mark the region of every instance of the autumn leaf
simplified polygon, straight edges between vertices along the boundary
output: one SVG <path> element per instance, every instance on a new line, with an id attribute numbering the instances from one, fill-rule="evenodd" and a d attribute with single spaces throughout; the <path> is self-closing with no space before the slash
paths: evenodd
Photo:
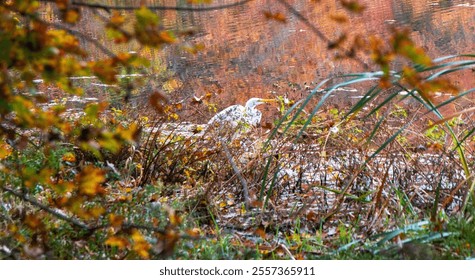
<path id="1" fill-rule="evenodd" d="M 166 43 L 170 44 L 176 42 L 176 38 L 173 32 L 168 30 L 160 31 L 158 36 L 160 40 L 159 42 L 162 43 Z"/>
<path id="2" fill-rule="evenodd" d="M 76 161 L 76 159 L 75 155 L 71 152 L 69 152 L 65 153 L 62 157 L 62 159 L 63 161 L 72 163 Z"/>
<path id="3" fill-rule="evenodd" d="M 125 237 L 117 236 L 112 236 L 106 239 L 108 240 L 105 241 L 105 245 L 116 247 L 120 248 L 118 249 L 123 249 L 129 246 L 129 242 Z"/>
<path id="4" fill-rule="evenodd" d="M 100 206 L 95 206 L 90 208 L 86 211 L 88 215 L 87 219 L 96 219 L 103 215 L 105 212 L 106 211 L 104 207 Z"/>
<path id="5" fill-rule="evenodd" d="M 131 238 L 133 241 L 133 250 L 141 257 L 145 259 L 148 259 L 150 255 L 149 250 L 151 249 L 151 245 L 147 242 L 143 236 L 138 230 L 134 229 L 132 231 Z"/>
<path id="6" fill-rule="evenodd" d="M 27 214 L 24 221 L 27 226 L 31 229 L 34 230 L 38 230 L 43 228 L 43 223 L 40 218 L 36 215 L 32 214 Z"/>
<path id="7" fill-rule="evenodd" d="M 176 38 L 174 32 L 169 30 L 165 30 L 158 24 L 160 23 L 159 18 L 157 15 L 145 7 L 143 7 L 135 11 L 136 21 L 134 27 L 135 37 L 141 44 L 155 47 L 159 47 L 163 44 L 170 44 L 175 42 Z"/>
<path id="8" fill-rule="evenodd" d="M 132 123 L 127 128 L 121 125 L 116 129 L 115 133 L 120 136 L 121 139 L 125 141 L 130 143 L 138 141 L 139 139 L 140 134 L 141 130 L 137 123 Z"/>
<path id="9" fill-rule="evenodd" d="M 113 11 L 109 23 L 115 26 L 120 26 L 125 23 L 126 18 L 125 17 L 124 15 L 117 11 Z"/>
<path id="10" fill-rule="evenodd" d="M 0 159 L 4 159 L 11 155 L 12 151 L 12 147 L 6 143 L 2 142 L 1 144 L 0 142 Z"/>
<path id="11" fill-rule="evenodd" d="M 270 20 L 274 20 L 282 23 L 286 23 L 287 21 L 287 19 L 285 15 L 279 12 L 273 13 L 268 11 L 264 11 L 263 13 L 266 18 L 266 19 Z"/>
<path id="12" fill-rule="evenodd" d="M 186 45 L 182 48 L 187 52 L 193 54 L 197 54 L 199 52 L 204 50 L 205 49 L 205 45 L 201 43 L 197 43 L 199 44 L 191 45 L 193 46 Z"/>
<path id="13" fill-rule="evenodd" d="M 330 17 L 330 19 L 338 23 L 345 23 L 349 22 L 349 20 L 347 16 L 342 14 L 331 14 Z"/>
<path id="14" fill-rule="evenodd" d="M 182 219 L 181 218 L 172 208 L 168 209 L 168 216 L 170 224 L 175 227 L 181 224 Z"/>
<path id="15" fill-rule="evenodd" d="M 192 132 L 195 133 L 199 133 L 203 131 L 204 131 L 204 130 L 203 126 L 198 125 L 194 127 L 193 128 Z"/>
<path id="16" fill-rule="evenodd" d="M 127 34 L 115 28 L 108 28 L 107 27 L 106 32 L 107 37 L 115 41 L 113 42 L 117 44 L 125 43 L 129 42 L 130 38 Z"/>
<path id="17" fill-rule="evenodd" d="M 118 228 L 121 227 L 125 219 L 124 217 L 120 215 L 110 214 L 109 215 L 109 221 L 112 227 Z"/>
<path id="18" fill-rule="evenodd" d="M 422 48 L 416 46 L 412 40 L 411 40 L 409 35 L 410 31 L 408 29 L 400 30 L 395 29 L 391 38 L 391 41 L 395 52 L 402 55 L 406 57 L 416 64 L 422 65 L 427 67 L 432 65 L 432 60 L 425 52 Z"/>
<path id="19" fill-rule="evenodd" d="M 53 189 L 57 192 L 57 193 L 62 194 L 66 193 L 71 192 L 76 189 L 76 187 L 74 183 L 70 181 L 59 180 L 56 184 L 51 184 Z"/>
<path id="20" fill-rule="evenodd" d="M 263 206 L 263 202 L 260 200 L 252 200 L 251 203 L 250 203 L 253 208 L 262 208 Z"/>
<path id="21" fill-rule="evenodd" d="M 91 62 L 90 65 L 94 75 L 95 75 L 103 81 L 103 82 L 111 84 L 116 83 L 117 81 L 116 75 L 118 74 L 116 65 L 115 60 L 111 59 L 106 59 L 106 60 Z"/>
<path id="22" fill-rule="evenodd" d="M 312 211 L 308 211 L 306 214 L 306 218 L 310 221 L 315 222 L 320 222 L 320 218 L 318 214 L 316 212 Z"/>
<path id="23" fill-rule="evenodd" d="M 157 91 L 153 93 L 152 93 L 149 98 L 149 102 L 150 104 L 158 113 L 163 114 L 165 113 L 165 106 L 167 102 L 168 104 L 168 99 L 165 94 Z"/>
<path id="24" fill-rule="evenodd" d="M 159 17 L 149 9 L 144 6 L 143 6 L 135 11 L 135 15 L 137 23 L 136 24 L 141 28 L 145 28 L 146 26 L 153 25 L 157 25 L 159 22 Z"/>
<path id="25" fill-rule="evenodd" d="M 105 171 L 99 168 L 94 167 L 90 165 L 85 166 L 80 174 L 78 174 L 76 179 L 78 182 L 79 190 L 80 194 L 83 194 L 89 196 L 95 196 L 99 194 L 103 194 L 105 191 L 101 185 L 105 180 Z"/>
<path id="26" fill-rule="evenodd" d="M 64 21 L 68 23 L 73 24 L 77 23 L 80 19 L 80 14 L 79 9 L 75 8 L 71 8 L 64 11 L 62 16 Z"/>
<path id="27" fill-rule="evenodd" d="M 162 87 L 165 91 L 170 92 L 174 91 L 179 88 L 182 84 L 179 80 L 175 79 L 170 79 L 164 83 Z"/>
<path id="28" fill-rule="evenodd" d="M 187 229 L 186 231 L 189 236 L 194 238 L 198 238 L 201 234 L 201 229 L 194 227 L 196 228 L 191 229 Z"/>
<path id="29" fill-rule="evenodd" d="M 55 0 L 55 4 L 56 3 L 58 9 L 62 10 L 67 9 L 69 4 L 69 0 Z"/>
<path id="30" fill-rule="evenodd" d="M 348 10 L 355 13 L 360 13 L 364 11 L 366 7 L 363 5 L 358 2 L 360 1 L 354 0 L 340 0 L 341 5 Z"/>
<path id="31" fill-rule="evenodd" d="M 262 225 L 260 226 L 256 229 L 254 233 L 258 235 L 263 239 L 265 239 L 263 240 L 267 239 L 267 235 L 265 231 L 265 229 Z"/>

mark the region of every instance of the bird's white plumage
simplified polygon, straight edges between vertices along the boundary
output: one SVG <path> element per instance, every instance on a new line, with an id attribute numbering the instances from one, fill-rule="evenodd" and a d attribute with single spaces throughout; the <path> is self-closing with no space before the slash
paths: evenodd
<path id="1" fill-rule="evenodd" d="M 258 126 L 261 120 L 262 114 L 259 110 L 256 109 L 256 106 L 268 102 L 275 101 L 271 99 L 251 98 L 246 102 L 245 106 L 239 105 L 234 105 L 227 108 L 223 110 L 214 116 L 207 124 L 214 124 L 218 123 L 221 125 L 230 125 L 235 128 L 237 125 L 242 124 L 254 126 Z"/>

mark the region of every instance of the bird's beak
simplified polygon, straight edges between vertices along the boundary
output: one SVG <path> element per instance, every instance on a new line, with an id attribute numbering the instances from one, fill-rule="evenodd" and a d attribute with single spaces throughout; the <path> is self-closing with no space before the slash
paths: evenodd
<path id="1" fill-rule="evenodd" d="M 279 100 L 273 99 L 260 99 L 261 102 L 268 103 L 276 102 Z"/>

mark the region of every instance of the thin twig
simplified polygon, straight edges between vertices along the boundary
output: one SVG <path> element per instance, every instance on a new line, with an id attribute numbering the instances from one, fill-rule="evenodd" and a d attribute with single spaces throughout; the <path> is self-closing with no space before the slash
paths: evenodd
<path id="1" fill-rule="evenodd" d="M 57 211 L 56 210 L 45 205 L 32 198 L 27 194 L 22 193 L 9 188 L 4 186 L 0 187 L 7 192 L 8 192 L 21 199 L 28 202 L 34 206 L 39 208 L 44 211 L 60 219 L 72 224 L 85 230 L 90 230 L 90 227 L 86 224 L 80 221 L 68 216 L 67 215 Z"/>
<path id="2" fill-rule="evenodd" d="M 27 194 L 22 193 L 4 186 L 2 186 L 1 189 L 23 200 L 28 202 L 34 206 L 39 208 L 44 211 L 60 219 L 89 232 L 105 228 L 111 227 L 112 225 L 108 223 L 97 225 L 91 226 L 84 223 L 65 214 L 60 212 L 55 209 L 43 204 L 32 198 Z M 122 228 L 133 228 L 145 230 L 154 232 L 162 234 L 166 234 L 168 232 L 166 230 L 152 226 L 136 224 L 134 223 L 125 222 L 122 224 Z M 185 239 L 197 239 L 197 237 L 192 236 L 185 234 L 183 234 L 178 237 Z"/>
<path id="3" fill-rule="evenodd" d="M 279 245 L 284 251 L 292 260 L 296 260 L 295 258 L 290 251 L 284 244 L 280 243 L 279 244 Z"/>
<path id="4" fill-rule="evenodd" d="M 167 6 L 163 5 L 153 6 L 144 6 L 150 10 L 162 10 L 160 11 L 169 10 L 179 11 L 202 12 L 211 11 L 231 8 L 247 4 L 249 2 L 254 0 L 243 0 L 237 2 L 221 5 L 196 7 L 190 6 L 185 7 L 175 6 Z M 74 6 L 96 9 L 102 9 L 106 11 L 117 10 L 136 10 L 140 8 L 139 6 L 116 6 L 103 4 L 93 3 L 86 3 L 78 1 L 71 1 L 70 4 Z M 55 0 L 39 0 L 39 2 L 43 2 L 54 3 L 57 1 Z"/>
<path id="5" fill-rule="evenodd" d="M 38 20 L 45 24 L 50 25 L 58 29 L 64 30 L 72 35 L 79 37 L 93 44 L 94 45 L 101 51 L 106 55 L 112 58 L 117 56 L 114 53 L 102 44 L 96 39 L 90 37 L 81 32 L 67 27 L 61 24 L 51 22 L 47 22 L 39 19 L 36 20 Z"/>
<path id="6" fill-rule="evenodd" d="M 301 13 L 297 10 L 291 5 L 284 0 L 276 0 L 280 3 L 292 14 L 295 16 L 309 28 L 310 28 L 313 33 L 327 44 L 331 44 L 333 42 L 322 32 L 313 24 Z M 368 69 L 369 67 L 364 61 L 357 57 L 355 57 L 351 50 L 347 50 L 339 48 L 345 53 L 345 57 L 346 56 L 353 59 L 361 65 L 364 69 Z"/>
<path id="7" fill-rule="evenodd" d="M 38 16 L 34 14 L 29 14 L 12 8 L 11 6 L 7 5 L 0 4 L 0 6 L 1 6 L 8 10 L 19 14 L 24 17 L 32 17 L 37 21 L 43 24 L 54 27 L 55 28 L 63 30 L 71 34 L 72 35 L 77 36 L 93 44 L 100 50 L 105 54 L 110 57 L 115 57 L 116 55 L 111 51 L 103 45 L 96 40 L 84 34 L 79 31 L 74 30 L 68 27 L 58 23 L 50 22 L 43 20 Z"/>
<path id="8" fill-rule="evenodd" d="M 235 163 L 229 150 L 227 146 L 224 142 L 225 141 L 221 141 L 221 144 L 223 148 L 227 158 L 231 165 L 236 175 L 239 179 L 243 188 L 243 193 L 245 201 L 245 205 L 247 211 L 248 210 L 250 205 L 249 192 L 247 183 L 243 177 L 240 171 Z"/>

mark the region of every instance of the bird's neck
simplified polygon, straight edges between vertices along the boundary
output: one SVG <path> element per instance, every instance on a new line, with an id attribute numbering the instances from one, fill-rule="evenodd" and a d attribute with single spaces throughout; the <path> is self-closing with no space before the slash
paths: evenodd
<path id="1" fill-rule="evenodd" d="M 254 107 L 246 107 L 246 111 L 256 111 L 258 110 Z"/>

